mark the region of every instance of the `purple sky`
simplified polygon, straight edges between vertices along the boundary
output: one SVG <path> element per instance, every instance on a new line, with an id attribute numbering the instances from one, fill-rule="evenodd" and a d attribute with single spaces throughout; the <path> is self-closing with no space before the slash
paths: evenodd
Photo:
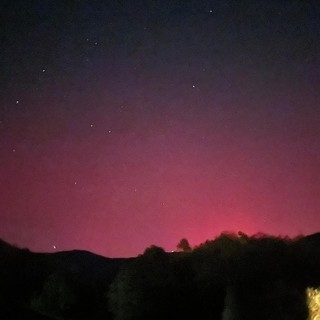
<path id="1" fill-rule="evenodd" d="M 280 5 L 275 1 L 257 4 L 241 4 L 237 1 L 148 1 L 111 2 L 102 0 L 65 2 L 32 0 L 33 1 L 3 1 L 0 6 L 4 27 L 1 32 L 1 66 L 0 115 L 0 237 L 9 242 L 38 251 L 84 249 L 108 256 L 134 256 L 153 243 L 172 251 L 180 239 L 185 236 L 194 245 L 214 237 L 224 230 L 243 231 L 252 234 L 259 232 L 295 236 L 319 231 L 320 225 L 320 49 L 320 7 L 317 1 L 299 2 L 285 1 Z"/>

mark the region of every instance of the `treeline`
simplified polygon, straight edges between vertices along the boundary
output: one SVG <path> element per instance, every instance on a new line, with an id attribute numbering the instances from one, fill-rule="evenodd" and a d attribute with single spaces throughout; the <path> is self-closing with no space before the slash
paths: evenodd
<path id="1" fill-rule="evenodd" d="M 147 249 L 144 254 L 129 263 L 121 270 L 112 284 L 108 293 L 110 309 L 116 320 L 162 319 L 221 319 L 226 320 L 287 319 L 306 320 L 308 316 L 308 308 L 306 302 L 306 287 L 319 287 L 320 273 L 320 240 L 319 235 L 298 239 L 279 238 L 262 235 L 250 237 L 242 233 L 237 234 L 223 234 L 214 240 L 209 241 L 191 250 L 183 240 L 185 252 L 173 253 L 167 253 L 162 249 L 154 246 Z"/>
<path id="2" fill-rule="evenodd" d="M 106 319 L 122 320 L 167 319 L 268 320 L 287 319 L 306 320 L 308 316 L 308 309 L 306 301 L 306 287 L 320 287 L 320 234 L 292 239 L 258 235 L 250 237 L 242 233 L 236 234 L 225 233 L 192 249 L 186 239 L 182 239 L 177 246 L 178 252 L 169 253 L 158 247 L 152 246 L 141 255 L 131 259 L 109 259 L 82 251 L 63 252 L 52 254 L 40 254 L 16 248 L 0 241 L 0 319 Z"/>

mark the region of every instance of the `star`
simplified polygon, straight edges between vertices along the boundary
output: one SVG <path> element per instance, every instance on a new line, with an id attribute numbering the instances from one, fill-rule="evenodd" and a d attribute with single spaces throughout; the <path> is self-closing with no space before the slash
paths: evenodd
<path id="1" fill-rule="evenodd" d="M 16 104 L 19 104 L 21 102 L 18 100 L 16 100 Z"/>

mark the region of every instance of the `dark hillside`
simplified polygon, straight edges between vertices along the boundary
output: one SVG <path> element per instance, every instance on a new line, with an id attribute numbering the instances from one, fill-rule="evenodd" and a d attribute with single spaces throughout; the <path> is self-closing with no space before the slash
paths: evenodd
<path id="1" fill-rule="evenodd" d="M 167 253 L 161 248 L 152 246 L 136 258 L 118 259 L 107 258 L 85 251 L 77 250 L 52 253 L 34 253 L 26 249 L 21 249 L 0 240 L 0 318 L 5 320 L 16 319 L 26 320 L 73 319 L 97 319 L 134 320 L 155 319 L 180 319 L 255 320 L 280 320 L 284 319 L 305 320 L 309 317 L 305 289 L 312 287 L 317 289 L 320 285 L 320 233 L 294 239 L 257 235 L 250 237 L 242 233 L 235 234 L 223 233 L 218 237 L 193 248 L 187 246 L 185 251 Z"/>
<path id="2" fill-rule="evenodd" d="M 5 317 L 12 317 L 12 319 L 36 319 L 51 315 L 55 317 L 70 318 L 76 316 L 80 319 L 95 318 L 108 314 L 105 294 L 122 264 L 129 259 L 115 259 L 107 258 L 85 251 L 77 250 L 53 253 L 34 253 L 26 249 L 21 249 L 0 240 L 0 279 L 1 283 L 0 294 L 2 298 L 2 307 L 3 319 L 10 319 Z"/>

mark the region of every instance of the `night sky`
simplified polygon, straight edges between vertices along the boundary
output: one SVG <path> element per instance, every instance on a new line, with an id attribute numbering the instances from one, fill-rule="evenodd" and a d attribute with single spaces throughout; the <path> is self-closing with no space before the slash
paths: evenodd
<path id="1" fill-rule="evenodd" d="M 156 1 L 66 0 L 1 0 L 0 9 L 0 238 L 31 250 L 52 252 L 57 250 L 82 249 L 112 257 L 137 255 L 153 243 L 172 251 L 182 237 L 187 237 L 192 245 L 198 244 L 227 230 L 252 234 L 263 232 L 275 235 L 295 235 L 312 233 L 320 230 L 320 1 L 315 1 L 163 0 Z"/>

